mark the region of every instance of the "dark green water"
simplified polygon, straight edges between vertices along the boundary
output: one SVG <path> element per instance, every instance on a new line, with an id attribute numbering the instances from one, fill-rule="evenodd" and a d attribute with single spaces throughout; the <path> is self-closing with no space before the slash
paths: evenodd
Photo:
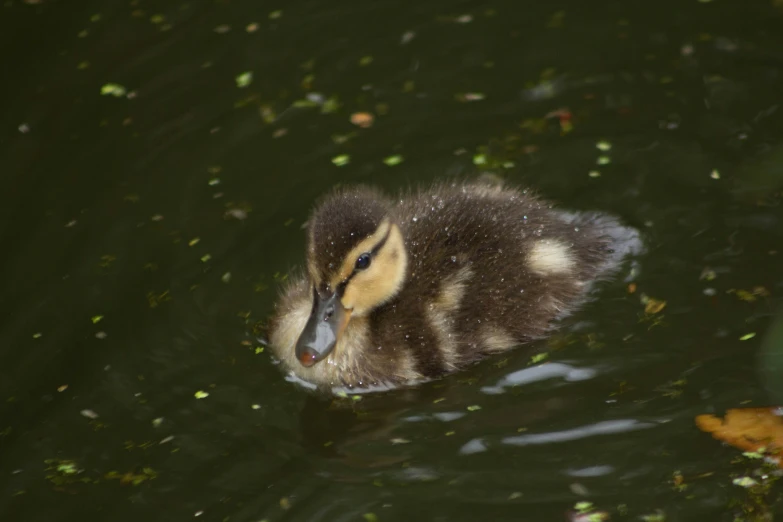
<path id="1" fill-rule="evenodd" d="M 354 2 L 114 1 L 86 3 L 6 0 L 0 11 L 3 80 L 0 84 L 0 267 L 0 519 L 10 521 L 65 520 L 344 521 L 444 520 L 560 521 L 577 501 L 588 500 L 620 521 L 660 511 L 671 521 L 732 520 L 751 496 L 731 480 L 758 466 L 694 428 L 693 416 L 734 407 L 783 404 L 779 375 L 770 362 L 783 341 L 767 336 L 783 292 L 783 111 L 783 10 L 766 1 L 637 1 Z M 623 281 L 605 285 L 602 297 L 571 319 L 552 344 L 546 369 L 587 370 L 518 384 L 498 386 L 530 366 L 531 351 L 522 349 L 436 383 L 355 401 L 319 399 L 286 382 L 266 352 L 257 353 L 253 326 L 271 311 L 281 275 L 303 260 L 303 224 L 313 199 L 339 182 L 371 182 L 391 189 L 447 175 L 475 175 L 475 155 L 484 154 L 509 181 L 531 186 L 568 208 L 609 210 L 644 230 L 648 245 L 632 295 Z M 641 293 L 667 302 L 662 312 L 645 320 Z M 350 124 L 351 113 L 373 112 L 375 124 L 367 129 Z M 778 483 L 761 503 L 783 515 Z M 563 109 L 572 114 L 570 133 L 548 114 Z M 108 82 L 124 87 L 124 96 L 101 95 Z M 239 88 L 236 77 L 250 70 L 253 81 Z M 351 162 L 338 168 L 331 159 L 348 154 Z M 403 163 L 388 167 L 383 158 L 402 155 Z M 672 478 L 680 472 L 687 487 L 675 488 Z M 605 153 L 595 147 L 604 139 L 613 146 Z M 300 107 L 308 94 L 318 107 Z"/>

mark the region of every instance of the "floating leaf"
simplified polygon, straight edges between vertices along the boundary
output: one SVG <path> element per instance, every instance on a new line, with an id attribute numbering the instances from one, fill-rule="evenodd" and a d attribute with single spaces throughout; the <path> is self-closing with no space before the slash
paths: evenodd
<path id="1" fill-rule="evenodd" d="M 342 154 L 342 155 L 335 156 L 335 157 L 331 159 L 333 164 L 339 167 L 346 165 L 350 162 L 350 156 L 346 154 Z"/>
<path id="2" fill-rule="evenodd" d="M 748 452 L 762 453 L 765 457 L 776 462 L 779 466 L 783 467 L 780 455 L 783 450 L 783 419 L 777 414 L 778 408 L 745 408 L 743 409 L 729 409 L 723 419 L 709 414 L 700 415 L 695 418 L 695 423 L 702 431 L 711 433 L 714 438 L 728 443 L 733 446 Z"/>
<path id="3" fill-rule="evenodd" d="M 746 341 L 756 336 L 755 332 L 751 332 L 740 337 L 739 340 L 742 341 Z"/>
<path id="4" fill-rule="evenodd" d="M 477 411 L 481 409 L 481 406 L 477 405 L 472 405 L 467 407 L 467 410 L 473 412 L 473 411 Z"/>
<path id="5" fill-rule="evenodd" d="M 209 393 L 208 393 L 204 391 L 200 390 L 196 392 L 195 392 L 194 396 L 198 399 L 203 399 L 209 396 Z"/>
<path id="6" fill-rule="evenodd" d="M 383 162 L 388 166 L 395 166 L 403 162 L 403 157 L 400 155 L 393 155 L 383 159 Z"/>
<path id="7" fill-rule="evenodd" d="M 535 355 L 531 357 L 531 362 L 532 364 L 536 364 L 548 358 L 549 354 L 547 352 L 543 352 Z"/>
<path id="8" fill-rule="evenodd" d="M 360 127 L 365 128 L 371 127 L 374 121 L 374 117 L 371 113 L 367 112 L 356 112 L 351 115 L 350 118 L 351 123 Z"/>
<path id="9" fill-rule="evenodd" d="M 95 324 L 99 322 L 103 319 L 103 316 L 101 315 L 96 315 L 91 318 L 92 323 Z"/>
<path id="10" fill-rule="evenodd" d="M 647 298 L 645 305 L 645 314 L 655 314 L 661 312 L 665 307 L 667 303 L 666 301 L 654 299 L 655 298 Z"/>
<path id="11" fill-rule="evenodd" d="M 253 74 L 251 71 L 247 71 L 236 76 L 235 80 L 237 87 L 242 88 L 249 86 L 252 82 L 253 78 Z"/>
<path id="12" fill-rule="evenodd" d="M 759 484 L 757 481 L 750 477 L 744 476 L 746 477 L 741 477 L 733 480 L 732 483 L 735 485 L 747 488 L 749 488 Z"/>
<path id="13" fill-rule="evenodd" d="M 126 93 L 126 89 L 122 85 L 114 83 L 108 83 L 103 85 L 101 89 L 101 95 L 109 95 L 117 97 L 123 97 Z"/>

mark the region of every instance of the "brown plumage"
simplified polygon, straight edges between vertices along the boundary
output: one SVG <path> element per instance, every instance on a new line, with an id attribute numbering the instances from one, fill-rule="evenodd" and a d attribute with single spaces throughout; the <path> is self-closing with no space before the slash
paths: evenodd
<path id="1" fill-rule="evenodd" d="M 338 189 L 317 204 L 308 224 L 307 275 L 294 277 L 284 290 L 270 326 L 270 342 L 275 354 L 289 373 L 316 386 L 357 388 L 391 386 L 434 378 L 462 368 L 492 353 L 501 352 L 545 335 L 554 320 L 574 310 L 585 298 L 591 283 L 615 274 L 625 256 L 641 248 L 637 232 L 607 215 L 592 213 L 568 213 L 551 209 L 551 205 L 523 191 L 487 182 L 449 182 L 402 194 L 392 199 L 373 189 L 361 187 Z"/>

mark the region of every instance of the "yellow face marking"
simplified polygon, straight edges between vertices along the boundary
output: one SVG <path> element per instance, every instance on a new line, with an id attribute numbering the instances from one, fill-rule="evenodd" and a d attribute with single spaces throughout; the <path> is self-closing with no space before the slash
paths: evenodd
<path id="1" fill-rule="evenodd" d="M 389 230 L 390 224 L 388 220 L 383 220 L 379 225 L 375 232 L 370 236 L 363 240 L 350 251 L 344 259 L 339 271 L 330 279 L 330 284 L 332 289 L 336 288 L 340 283 L 346 280 L 350 276 L 354 269 L 356 261 L 361 254 L 372 251 L 375 246 L 382 241 L 386 234 Z"/>
<path id="2" fill-rule="evenodd" d="M 333 284 L 338 284 L 346 279 L 353 271 L 355 262 L 360 254 L 371 251 L 388 233 L 388 237 L 383 245 L 373 257 L 370 266 L 365 270 L 355 273 L 348 283 L 343 294 L 341 301 L 346 310 L 352 310 L 354 316 L 364 316 L 372 310 L 386 302 L 398 293 L 404 281 L 407 267 L 407 255 L 402 235 L 397 226 L 384 221 L 375 233 L 352 250 L 345 259 L 340 272 L 341 278 L 333 278 Z M 369 241 L 374 238 L 374 242 Z"/>

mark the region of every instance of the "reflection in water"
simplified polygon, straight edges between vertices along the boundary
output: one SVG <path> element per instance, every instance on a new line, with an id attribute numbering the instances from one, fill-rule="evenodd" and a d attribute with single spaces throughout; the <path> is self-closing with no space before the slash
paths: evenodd
<path id="1" fill-rule="evenodd" d="M 595 436 L 624 433 L 652 428 L 658 425 L 658 423 L 643 422 L 632 419 L 605 421 L 569 430 L 534 434 L 526 434 L 502 438 L 501 443 L 506 445 L 519 446 L 537 445 L 568 442 Z M 486 438 L 474 438 L 463 445 L 459 450 L 459 454 L 466 455 L 484 452 L 488 450 Z"/>
<path id="2" fill-rule="evenodd" d="M 501 379 L 493 386 L 486 386 L 481 388 L 481 391 L 487 394 L 500 394 L 504 392 L 504 388 L 537 382 L 558 377 L 565 379 L 567 381 L 578 381 L 591 379 L 598 374 L 595 370 L 588 368 L 575 368 L 564 363 L 556 362 L 549 362 L 540 365 L 515 371 L 505 376 Z"/>
<path id="3" fill-rule="evenodd" d="M 657 423 L 642 422 L 632 419 L 605 421 L 590 425 L 563 431 L 538 434 L 527 434 L 503 438 L 502 443 L 516 446 L 520 446 L 571 441 L 599 435 L 604 435 L 629 432 L 638 430 L 647 429 L 657 426 Z"/>

